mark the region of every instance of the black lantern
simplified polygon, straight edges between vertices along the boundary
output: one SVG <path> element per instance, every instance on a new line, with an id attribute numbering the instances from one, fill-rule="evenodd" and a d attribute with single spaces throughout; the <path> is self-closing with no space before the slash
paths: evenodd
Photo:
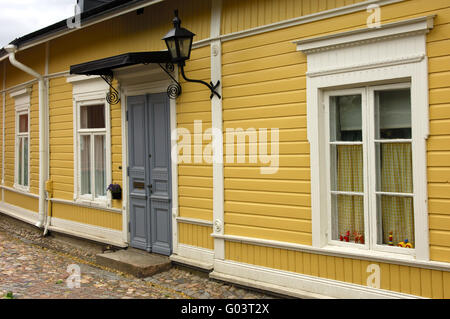
<path id="1" fill-rule="evenodd" d="M 189 60 L 192 47 L 193 38 L 195 34 L 184 28 L 181 28 L 181 21 L 178 16 L 178 10 L 175 10 L 175 17 L 173 21 L 174 28 L 168 32 L 164 38 L 167 47 L 171 56 L 172 62 L 184 65 L 184 61 Z"/>
<path id="2" fill-rule="evenodd" d="M 211 92 L 211 100 L 215 95 L 221 100 L 221 95 L 216 90 L 220 84 L 219 80 L 215 85 L 211 82 L 209 84 L 201 80 L 195 80 L 187 78 L 184 71 L 185 61 L 190 58 L 193 40 L 195 34 L 184 28 L 181 28 L 181 21 L 178 16 L 178 10 L 175 10 L 175 17 L 173 21 L 174 28 L 168 32 L 163 39 L 165 42 L 167 47 L 173 64 L 177 64 L 180 68 L 182 77 L 188 82 L 193 82 L 202 84 L 208 87 Z M 170 74 L 167 70 L 163 68 L 176 83 L 176 86 L 169 86 L 168 91 L 169 97 L 176 98 L 181 92 L 181 86 Z"/>

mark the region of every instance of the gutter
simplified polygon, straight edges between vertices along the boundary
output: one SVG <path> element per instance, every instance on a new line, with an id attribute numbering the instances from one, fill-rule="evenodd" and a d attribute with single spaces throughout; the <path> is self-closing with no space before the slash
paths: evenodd
<path id="1" fill-rule="evenodd" d="M 39 84 L 39 204 L 38 221 L 35 226 L 42 228 L 45 222 L 45 200 L 46 196 L 45 191 L 45 182 L 47 174 L 47 149 L 45 141 L 46 123 L 45 118 L 47 106 L 46 103 L 46 92 L 47 90 L 45 80 L 43 76 L 27 66 L 16 60 L 15 54 L 17 51 L 17 47 L 10 44 L 4 48 L 8 55 L 10 63 L 17 68 L 37 79 Z"/>

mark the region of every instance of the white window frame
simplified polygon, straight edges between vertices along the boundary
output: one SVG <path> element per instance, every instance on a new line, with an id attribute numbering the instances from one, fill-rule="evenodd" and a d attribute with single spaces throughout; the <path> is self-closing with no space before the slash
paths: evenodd
<path id="1" fill-rule="evenodd" d="M 15 185 L 14 183 L 15 188 L 28 192 L 30 188 L 30 114 L 29 109 L 19 110 L 21 111 L 16 110 L 16 128 L 15 151 Z M 24 160 L 23 158 L 19 158 L 19 153 L 20 155 L 19 148 L 20 144 L 19 140 L 22 138 L 28 138 L 28 148 L 27 152 L 28 160 L 27 166 L 26 168 L 28 172 L 27 177 L 27 185 L 21 184 L 18 179 L 19 175 L 19 162 Z M 20 133 L 19 128 L 20 116 L 25 114 L 28 118 L 28 127 L 26 133 Z M 24 175 L 25 169 L 25 165 L 22 165 L 22 178 Z M 23 149 L 21 154 L 24 155 Z"/>
<path id="2" fill-rule="evenodd" d="M 30 170 L 31 164 L 30 156 L 31 152 L 30 127 L 30 118 L 31 88 L 25 88 L 20 90 L 13 92 L 9 95 L 15 100 L 15 139 L 14 152 L 15 156 L 14 165 L 14 182 L 13 187 L 18 190 L 25 192 L 30 192 L 30 185 L 31 177 Z M 27 168 L 28 172 L 28 176 L 27 187 L 19 183 L 18 179 L 19 163 L 19 137 L 28 137 L 28 163 Z M 27 113 L 28 119 L 28 133 L 19 133 L 19 116 Z M 24 170 L 24 166 L 22 165 L 22 166 Z M 23 171 L 22 174 L 23 177 Z"/>
<path id="3" fill-rule="evenodd" d="M 105 100 L 99 99 L 100 100 L 79 101 L 77 104 L 77 150 L 78 190 L 78 200 L 84 202 L 104 202 L 106 206 L 108 201 L 106 189 L 104 196 L 98 196 L 95 193 L 95 165 L 94 161 L 95 155 L 95 136 L 99 135 L 101 136 L 105 136 L 105 142 L 107 145 L 108 134 L 106 117 L 108 117 L 108 108 Z M 86 106 L 97 106 L 103 104 L 105 112 L 105 128 L 89 129 L 82 129 L 80 126 L 81 122 L 80 118 L 81 112 L 81 107 Z M 80 148 L 82 136 L 90 136 L 90 168 L 91 194 L 81 194 L 81 152 Z M 107 183 L 105 186 L 109 185 L 108 180 L 109 180 L 107 171 L 110 171 L 110 165 L 108 165 L 108 156 L 105 156 L 105 170 Z M 108 153 L 108 149 L 106 146 L 106 153 Z"/>
<path id="4" fill-rule="evenodd" d="M 368 86 L 360 88 L 328 91 L 324 91 L 324 102 L 325 106 L 324 113 L 325 114 L 323 126 L 325 133 L 325 140 L 323 141 L 325 148 L 327 173 L 327 188 L 328 194 L 327 198 L 328 226 L 328 245 L 347 247 L 355 249 L 361 249 L 415 256 L 416 252 L 415 248 L 408 249 L 378 244 L 378 239 L 381 229 L 377 206 L 377 195 L 383 192 L 376 191 L 376 185 L 377 179 L 375 175 L 379 172 L 376 167 L 376 154 L 375 145 L 377 141 L 374 136 L 375 130 L 374 122 L 375 118 L 375 91 L 402 89 L 411 89 L 411 83 L 400 83 L 377 86 Z M 363 158 L 364 192 L 356 194 L 364 197 L 364 235 L 365 241 L 364 245 L 337 241 L 332 239 L 332 215 L 331 198 L 333 193 L 337 194 L 338 192 L 331 191 L 331 177 L 332 167 L 330 147 L 331 144 L 342 145 L 363 145 Z M 329 114 L 330 102 L 330 97 L 335 96 L 354 95 L 360 94 L 362 98 L 362 142 L 351 142 L 353 143 L 340 142 L 330 143 L 330 119 Z M 406 142 L 411 143 L 412 151 L 412 157 L 414 160 L 416 152 L 420 152 L 415 146 L 414 139 L 409 139 L 405 140 L 397 140 L 383 141 L 383 143 L 402 142 Z M 402 194 L 402 197 L 412 197 L 413 199 L 419 196 L 416 185 L 413 185 L 413 193 L 409 194 Z M 341 192 L 351 196 L 350 192 Z M 412 131 L 418 129 L 413 126 Z"/>
<path id="5" fill-rule="evenodd" d="M 429 244 L 426 141 L 429 135 L 428 68 L 428 61 L 426 53 L 426 35 L 433 26 L 434 15 L 384 25 L 379 28 L 369 28 L 310 39 L 296 41 L 297 49 L 307 55 L 308 70 L 307 75 L 307 116 L 308 138 L 310 143 L 311 171 L 312 239 L 312 247 L 346 252 L 365 257 L 429 260 Z M 414 251 L 410 251 L 411 255 L 398 254 L 396 247 L 385 247 L 390 249 L 371 250 L 340 246 L 329 245 L 329 220 L 327 192 L 327 166 L 324 140 L 325 96 L 327 91 L 399 83 L 409 82 L 411 86 L 411 100 L 413 135 L 413 168 L 415 239 L 416 243 Z"/>
<path id="6" fill-rule="evenodd" d="M 106 192 L 106 196 L 94 197 L 94 194 L 87 194 L 81 195 L 81 173 L 80 134 L 87 133 L 95 135 L 97 133 L 106 134 L 106 161 L 105 165 L 106 175 L 106 187 L 112 183 L 112 167 L 111 132 L 111 107 L 106 99 L 106 95 L 109 91 L 109 87 L 99 76 L 74 76 L 67 79 L 68 82 L 73 84 L 73 121 L 74 155 L 74 202 L 100 208 L 104 207 L 108 208 L 112 207 L 112 200 L 110 192 Z M 90 106 L 93 105 L 105 105 L 105 129 L 80 129 L 80 110 L 81 106 Z M 91 180 L 91 188 L 94 192 L 93 184 L 94 180 Z M 91 147 L 91 151 L 94 146 L 92 142 Z M 91 166 L 95 163 L 92 159 Z M 95 171 L 91 169 L 91 175 Z M 95 154 L 91 152 L 91 157 Z"/>

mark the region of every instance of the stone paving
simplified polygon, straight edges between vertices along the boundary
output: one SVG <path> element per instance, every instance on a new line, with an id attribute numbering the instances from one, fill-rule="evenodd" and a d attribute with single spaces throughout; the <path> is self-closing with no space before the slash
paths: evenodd
<path id="1" fill-rule="evenodd" d="M 183 299 L 192 298 L 207 299 L 211 298 L 230 299 L 248 299 L 273 298 L 270 296 L 240 288 L 227 284 L 210 280 L 206 277 L 180 268 L 174 267 L 170 270 L 148 278 L 140 279 L 109 269 L 97 265 L 93 262 L 89 252 L 81 250 L 65 252 L 61 249 L 47 248 L 55 243 L 49 244 L 50 239 L 43 239 L 22 229 L 18 230 L 16 223 L 13 229 L 8 221 L 0 220 L 0 297 L 12 296 L 19 299 L 27 298 L 40 299 L 44 298 L 57 299 L 129 299 L 156 298 Z M 68 266 L 73 264 L 78 265 L 81 271 L 80 288 L 68 288 L 66 281 L 69 277 Z"/>

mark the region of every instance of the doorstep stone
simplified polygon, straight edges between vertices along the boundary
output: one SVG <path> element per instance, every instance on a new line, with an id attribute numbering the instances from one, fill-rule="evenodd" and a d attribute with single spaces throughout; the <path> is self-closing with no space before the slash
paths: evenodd
<path id="1" fill-rule="evenodd" d="M 149 277 L 161 272 L 171 269 L 171 261 L 168 257 L 131 248 L 124 250 L 119 250 L 115 252 L 108 252 L 96 255 L 96 261 L 99 265 L 118 270 L 124 273 L 127 273 L 139 278 Z"/>

